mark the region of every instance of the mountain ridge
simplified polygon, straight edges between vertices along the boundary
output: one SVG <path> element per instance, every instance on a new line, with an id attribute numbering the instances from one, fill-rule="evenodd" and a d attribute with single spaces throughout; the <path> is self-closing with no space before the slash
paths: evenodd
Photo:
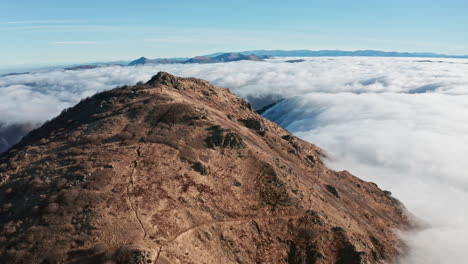
<path id="1" fill-rule="evenodd" d="M 188 59 L 184 60 L 179 58 L 175 59 L 171 58 L 164 59 L 162 58 L 153 60 L 142 57 L 129 63 L 129 66 L 141 65 L 150 64 L 173 64 L 178 63 L 187 64 L 198 63 L 200 64 L 211 63 L 230 62 L 247 60 L 252 61 L 263 61 L 263 58 L 266 58 L 268 56 L 264 56 L 261 58 L 255 55 L 246 55 L 238 53 L 223 53 L 216 56 L 211 57 L 205 56 L 198 56 Z"/>
<path id="2" fill-rule="evenodd" d="M 152 60 L 145 57 L 140 57 L 140 58 L 133 61 L 128 64 L 129 66 L 133 66 L 149 64 L 156 64 L 156 62 Z"/>
<path id="3" fill-rule="evenodd" d="M 248 55 L 263 55 L 279 57 L 333 57 L 342 56 L 377 57 L 416 57 L 439 58 L 460 58 L 464 59 L 468 58 L 468 55 L 452 55 L 440 54 L 429 52 L 402 52 L 390 51 L 368 50 L 344 51 L 346 50 L 252 50 L 250 51 L 242 51 L 237 53 Z M 209 57 L 218 55 L 221 53 L 215 53 L 207 55 Z"/>
<path id="4" fill-rule="evenodd" d="M 468 59 L 468 55 L 450 55 L 427 52 L 390 52 L 374 50 L 349 51 L 335 50 L 324 50 L 320 51 L 308 50 L 250 50 L 252 51 L 230 52 L 218 52 L 196 57 L 206 57 L 211 58 L 228 53 L 237 53 L 245 55 L 254 55 L 262 59 L 265 59 L 271 57 L 319 57 L 328 56 L 332 57 L 347 56 L 372 57 L 390 57 L 433 58 L 451 58 Z M 112 62 L 100 62 L 77 64 L 72 64 L 68 66 L 54 67 L 48 67 L 51 69 L 60 69 L 58 68 L 66 69 L 68 68 L 73 70 L 118 65 L 122 66 L 126 64 L 132 63 L 132 61 L 116 61 Z M 165 58 L 147 59 L 157 63 L 164 64 L 169 64 L 182 63 L 194 58 L 168 57 L 170 58 Z M 30 73 L 29 71 L 14 73 L 16 72 L 9 73 L 7 72 L 0 74 L 0 77 L 4 77 L 12 75 L 18 75 Z M 40 67 L 34 71 L 41 69 Z"/>
<path id="5" fill-rule="evenodd" d="M 222 53 L 222 54 L 215 56 L 209 57 L 211 56 L 198 56 L 190 59 L 182 63 L 188 64 L 193 63 L 214 63 L 229 62 L 242 61 L 246 60 L 251 61 L 263 61 L 263 59 L 258 56 L 254 55 L 246 55 L 238 53 Z"/>
<path id="6" fill-rule="evenodd" d="M 339 172 L 328 169 L 321 160 L 324 154 L 319 148 L 298 138 L 257 114 L 249 104 L 226 89 L 217 87 L 204 80 L 178 77 L 160 72 L 145 84 L 119 87 L 87 98 L 30 133 L 8 151 L 0 155 L 0 260 L 5 263 L 126 263 L 130 264 L 169 263 L 316 263 L 378 263 L 395 260 L 403 245 L 393 230 L 409 227 L 404 207 L 389 193 L 344 171 Z"/>

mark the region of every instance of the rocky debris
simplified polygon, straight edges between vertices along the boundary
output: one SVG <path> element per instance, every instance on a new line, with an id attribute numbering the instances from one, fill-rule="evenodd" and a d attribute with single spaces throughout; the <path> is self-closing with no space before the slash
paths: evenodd
<path id="1" fill-rule="evenodd" d="M 182 263 L 318 263 L 392 263 L 402 243 L 393 230 L 407 227 L 408 223 L 400 202 L 382 191 L 374 184 L 363 181 L 345 171 L 337 172 L 324 167 L 320 149 L 291 135 L 282 128 L 258 115 L 248 103 L 224 89 L 195 78 L 180 78 L 161 71 L 147 83 L 116 88 L 87 98 L 27 135 L 22 141 L 0 156 L 0 263 Z"/>

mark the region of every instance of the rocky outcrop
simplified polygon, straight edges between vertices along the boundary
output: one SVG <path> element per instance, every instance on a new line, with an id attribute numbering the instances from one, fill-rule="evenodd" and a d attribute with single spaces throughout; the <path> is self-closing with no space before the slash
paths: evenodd
<path id="1" fill-rule="evenodd" d="M 121 87 L 87 98 L 27 135 L 21 142 L 0 156 L 0 263 L 313 263 L 373 263 L 392 262 L 402 244 L 392 230 L 406 227 L 407 221 L 400 203 L 387 192 L 344 171 L 340 172 L 330 170 L 321 162 L 322 152 L 315 146 L 299 139 L 256 113 L 250 105 L 227 90 L 195 78 L 179 78 L 166 73 L 159 73 L 146 84 Z"/>

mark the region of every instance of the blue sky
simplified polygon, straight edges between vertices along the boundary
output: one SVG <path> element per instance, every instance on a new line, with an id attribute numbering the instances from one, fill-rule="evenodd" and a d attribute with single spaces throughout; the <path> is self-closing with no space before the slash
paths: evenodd
<path id="1" fill-rule="evenodd" d="M 24 64 L 46 64 L 77 63 L 99 61 L 128 60 L 143 56 L 152 58 L 161 57 L 191 56 L 223 51 L 236 51 L 256 49 L 338 49 L 348 50 L 373 49 L 392 51 L 427 51 L 450 54 L 468 54 L 468 0 L 425 1 L 415 0 L 372 1 L 368 0 L 329 0 L 263 1 L 259 0 L 215 1 L 186 1 L 180 0 L 126 1 L 90 0 L 72 1 L 0 0 L 0 61 L 2 67 Z"/>

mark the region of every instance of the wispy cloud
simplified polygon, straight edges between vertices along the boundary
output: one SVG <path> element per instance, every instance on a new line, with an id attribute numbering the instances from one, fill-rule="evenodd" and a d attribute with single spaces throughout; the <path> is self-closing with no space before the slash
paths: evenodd
<path id="1" fill-rule="evenodd" d="M 49 24 L 11 24 L 3 26 L 4 25 L 0 24 L 0 31 L 12 31 L 16 32 L 21 31 L 48 31 L 55 32 L 59 31 L 68 32 L 72 31 L 93 32 L 107 32 L 127 30 L 135 30 L 135 28 L 128 27 L 112 26 L 103 25 L 81 24 L 65 24 L 67 23 L 62 24 L 58 23 Z"/>
<path id="2" fill-rule="evenodd" d="M 56 42 L 51 42 L 51 44 L 60 45 L 89 45 L 98 44 L 98 42 L 96 41 L 54 41 Z"/>
<path id="3" fill-rule="evenodd" d="M 183 37 L 181 38 L 152 38 L 144 39 L 144 42 L 157 43 L 172 43 L 191 44 L 225 44 L 229 42 L 225 40 L 204 39 L 200 39 L 187 37 Z"/>
<path id="4" fill-rule="evenodd" d="M 64 24 L 81 23 L 85 21 L 83 20 L 22 20 L 18 21 L 2 21 L 1 20 L 0 25 L 29 25 L 48 24 Z"/>

